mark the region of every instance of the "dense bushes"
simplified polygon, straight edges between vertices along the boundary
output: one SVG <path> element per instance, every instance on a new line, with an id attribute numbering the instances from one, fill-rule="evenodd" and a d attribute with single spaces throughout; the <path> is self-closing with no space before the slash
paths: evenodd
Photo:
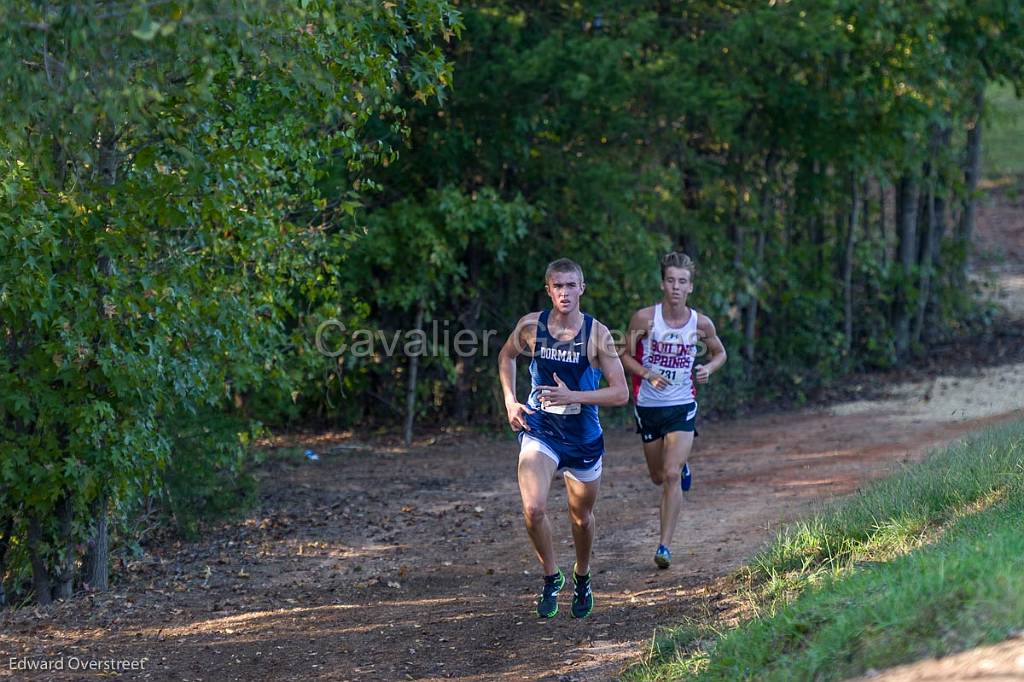
<path id="1" fill-rule="evenodd" d="M 574 3 L 448 2 L 142 3 L 84 0 L 51 7 L 17 1 L 0 7 L 3 100 L 0 156 L 0 560 L 9 591 L 25 595 L 29 571 L 39 601 L 106 584 L 108 518 L 119 523 L 157 495 L 171 511 L 203 507 L 202 491 L 238 474 L 253 419 L 274 423 L 396 424 L 412 412 L 444 424 L 501 425 L 495 390 L 494 352 L 519 315 L 545 305 L 541 277 L 547 261 L 569 255 L 582 263 L 589 282 L 584 307 L 617 329 L 657 295 L 657 256 L 667 248 L 683 248 L 702 263 L 692 303 L 713 317 L 734 359 L 716 379 L 710 402 L 728 408 L 756 395 L 805 390 L 854 369 L 898 363 L 966 317 L 969 292 L 964 279 L 978 175 L 982 94 L 988 82 L 1022 83 L 1022 18 L 1011 3 L 983 2 L 621 2 Z M 351 342 L 354 330 L 468 332 L 490 341 L 489 354 L 410 353 L 404 336 L 396 352 L 322 354 L 314 342 L 328 320 L 328 340 Z M 176 502 L 176 484 L 201 497 Z"/>
<path id="2" fill-rule="evenodd" d="M 0 43 L 3 47 L 0 157 L 0 472 L 0 580 L 20 599 L 30 570 L 34 597 L 41 603 L 70 596 L 79 585 L 103 590 L 108 582 L 110 522 L 124 523 L 153 496 L 163 496 L 185 530 L 191 525 L 186 513 L 203 508 L 205 490 L 238 472 L 250 424 L 220 429 L 218 414 L 253 393 L 288 394 L 292 372 L 282 359 L 309 345 L 293 328 L 305 307 L 297 303 L 324 249 L 324 223 L 351 213 L 364 169 L 394 156 L 387 143 L 365 137 L 369 121 L 401 138 L 402 112 L 391 101 L 397 88 L 426 102 L 452 77 L 437 44 L 454 36 L 458 18 L 443 1 L 404 2 L 401 9 L 374 2 L 124 2 L 84 0 L 51 5 L 13 1 L 0 7 Z M 336 164 L 345 169 L 349 179 L 325 197 L 318 186 Z"/>
<path id="3" fill-rule="evenodd" d="M 353 243 L 346 228 L 331 257 L 343 273 L 342 315 L 358 301 L 371 328 L 411 329 L 422 305 L 427 323 L 441 319 L 457 329 L 509 331 L 520 314 L 545 305 L 541 277 L 546 262 L 567 254 L 583 263 L 589 287 L 583 306 L 616 328 L 624 328 L 632 310 L 657 298 L 657 255 L 669 248 L 684 248 L 702 264 L 692 302 L 713 317 L 733 358 L 706 397 L 717 406 L 731 408 L 755 395 L 801 394 L 856 369 L 893 367 L 976 314 L 963 274 L 972 230 L 982 107 L 979 95 L 990 81 L 1022 82 L 1022 16 L 1006 3 L 782 2 L 744 2 L 463 3 L 464 36 L 447 47 L 456 83 L 442 107 L 409 102 L 411 139 L 396 161 L 373 174 L 380 191 L 358 212 L 368 234 Z M 493 356 L 486 358 L 427 357 L 418 365 L 418 414 L 450 423 L 501 425 Z M 342 413 L 323 408 L 320 370 L 305 375 L 300 414 L 395 424 L 404 407 L 410 358 L 382 353 L 369 359 L 345 358 L 345 371 L 361 378 L 349 395 L 359 409 Z"/>

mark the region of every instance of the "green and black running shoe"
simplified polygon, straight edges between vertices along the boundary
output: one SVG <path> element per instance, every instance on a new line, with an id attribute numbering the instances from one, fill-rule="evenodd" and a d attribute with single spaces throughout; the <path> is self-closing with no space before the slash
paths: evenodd
<path id="1" fill-rule="evenodd" d="M 559 569 L 555 575 L 545 577 L 545 583 L 542 593 L 538 599 L 537 606 L 537 611 L 539 617 L 546 618 L 551 618 L 555 616 L 558 610 L 557 597 L 559 593 L 564 586 L 566 581 L 563 573 Z"/>
<path id="2" fill-rule="evenodd" d="M 591 614 L 593 607 L 594 600 L 593 599 L 591 577 L 589 571 L 586 576 L 581 576 L 577 574 L 574 566 L 574 592 L 571 609 L 571 614 L 573 618 L 585 618 Z"/>

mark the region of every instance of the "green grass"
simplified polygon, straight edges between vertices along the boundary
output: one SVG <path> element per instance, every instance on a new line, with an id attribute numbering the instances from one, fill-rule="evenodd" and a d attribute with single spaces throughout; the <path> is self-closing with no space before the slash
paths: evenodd
<path id="1" fill-rule="evenodd" d="M 1018 99 L 1011 85 L 990 86 L 986 93 L 986 115 L 983 121 L 982 138 L 982 175 L 990 178 L 1024 174 L 1024 99 Z"/>
<path id="2" fill-rule="evenodd" d="M 735 578 L 734 601 L 745 605 L 745 621 L 731 630 L 711 617 L 696 619 L 656 638 L 649 659 L 625 672 L 624 678 L 636 682 L 683 679 L 716 680 L 751 679 L 782 680 L 839 679 L 932 655 L 944 654 L 1004 639 L 1024 624 L 1024 428 L 1024 421 L 988 431 L 940 452 L 894 477 L 881 481 L 812 520 L 792 526 Z"/>

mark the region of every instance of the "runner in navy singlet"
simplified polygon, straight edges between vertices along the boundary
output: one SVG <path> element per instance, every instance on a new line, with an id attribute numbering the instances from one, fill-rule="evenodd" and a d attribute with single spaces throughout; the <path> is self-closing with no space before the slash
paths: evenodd
<path id="1" fill-rule="evenodd" d="M 604 449 L 603 434 L 598 416 L 598 406 L 624 405 L 628 400 L 628 390 L 621 362 L 607 327 L 579 310 L 579 299 L 586 288 L 581 267 L 567 258 L 551 262 L 545 274 L 546 290 L 552 301 L 552 309 L 528 314 L 521 319 L 503 347 L 499 357 L 499 371 L 509 423 L 520 439 L 518 478 L 527 530 L 545 575 L 545 584 L 537 605 L 538 616 L 550 618 L 557 613 L 557 596 L 566 581 L 557 563 L 545 505 L 554 473 L 563 471 L 568 498 L 576 558 L 574 570 L 575 585 L 571 614 L 579 619 L 590 615 L 593 603 L 589 564 L 595 529 L 593 509 L 598 495 Z M 516 357 L 525 353 L 532 357 L 530 368 L 531 388 L 527 404 L 520 403 L 516 395 Z M 602 375 L 609 385 L 600 388 Z"/>
<path id="2" fill-rule="evenodd" d="M 631 318 L 627 339 L 628 348 L 622 359 L 625 369 L 633 375 L 635 412 L 638 432 L 642 438 L 644 453 L 652 482 L 662 486 L 660 509 L 660 542 L 653 559 L 660 568 L 669 568 L 672 559 L 670 546 L 682 505 L 682 489 L 689 489 L 690 470 L 687 462 L 696 432 L 695 424 L 697 415 L 696 384 L 707 382 L 711 374 L 723 365 L 728 356 L 710 319 L 687 306 L 687 299 L 693 290 L 694 262 L 685 254 L 673 251 L 661 259 L 663 301 L 639 310 Z M 702 351 L 702 344 L 709 356 L 702 364 L 695 364 Z"/>

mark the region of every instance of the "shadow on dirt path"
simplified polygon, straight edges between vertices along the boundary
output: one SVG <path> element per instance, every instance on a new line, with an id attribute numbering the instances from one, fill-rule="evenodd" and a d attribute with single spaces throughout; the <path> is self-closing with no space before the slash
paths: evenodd
<path id="1" fill-rule="evenodd" d="M 44 679 L 265 680 L 611 680 L 649 644 L 653 630 L 714 607 L 713 580 L 740 566 L 784 523 L 809 513 L 815 506 L 916 459 L 929 448 L 986 425 L 1023 415 L 1024 364 L 899 387 L 883 400 L 703 425 L 693 459 L 694 487 L 687 496 L 671 570 L 657 571 L 652 560 L 657 541 L 657 488 L 647 479 L 637 436 L 622 430 L 608 432 L 605 472 L 598 508 L 598 540 L 594 559 L 596 606 L 593 617 L 581 622 L 568 618 L 568 589 L 557 618 L 541 623 L 532 613 L 540 578 L 521 521 L 515 477 L 515 442 L 445 434 L 432 444 L 407 450 L 378 448 L 325 434 L 317 438 L 323 461 L 272 455 L 260 471 L 265 492 L 257 509 L 244 520 L 219 527 L 200 542 L 169 547 L 128 566 L 129 579 L 114 591 L 37 612 L 26 610 L 2 615 L 0 677 Z M 572 551 L 562 483 L 556 483 L 550 502 L 562 569 L 571 569 Z M 120 674 L 73 671 L 74 661 L 145 658 L 145 670 Z M 65 670 L 35 673 L 10 669 L 10 659 L 65 661 Z"/>

